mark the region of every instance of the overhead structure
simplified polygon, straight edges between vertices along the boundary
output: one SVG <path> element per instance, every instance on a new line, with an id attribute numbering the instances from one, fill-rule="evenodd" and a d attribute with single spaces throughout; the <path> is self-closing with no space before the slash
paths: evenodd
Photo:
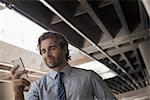
<path id="1" fill-rule="evenodd" d="M 39 25 L 44 28 L 48 30 L 52 29 L 61 33 L 68 39 L 70 44 L 71 44 L 77 48 L 88 57 L 97 61 L 101 62 L 107 66 L 117 74 L 117 76 L 110 79 L 106 79 L 105 81 L 115 94 L 119 94 L 149 86 L 150 84 L 148 80 L 148 72 L 143 59 L 140 51 L 138 47 L 139 44 L 150 39 L 150 29 L 148 13 L 140 0 L 83 0 L 41 0 L 37 1 L 31 0 L 32 1 L 4 0 L 0 1 L 5 4 L 8 8 L 12 9 L 20 13 Z"/>

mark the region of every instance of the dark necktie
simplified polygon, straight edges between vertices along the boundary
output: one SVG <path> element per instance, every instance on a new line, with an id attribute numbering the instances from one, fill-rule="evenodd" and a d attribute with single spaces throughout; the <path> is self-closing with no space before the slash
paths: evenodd
<path id="1" fill-rule="evenodd" d="M 64 73 L 62 72 L 58 72 L 58 96 L 59 100 L 66 100 L 66 96 L 64 84 L 62 80 L 62 78 L 64 75 Z"/>

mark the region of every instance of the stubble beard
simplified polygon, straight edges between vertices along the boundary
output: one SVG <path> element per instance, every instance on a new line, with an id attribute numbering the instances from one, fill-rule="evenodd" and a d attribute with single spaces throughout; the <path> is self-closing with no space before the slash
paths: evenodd
<path id="1" fill-rule="evenodd" d="M 46 65 L 50 68 L 55 68 L 57 66 L 55 64 L 51 62 L 52 63 L 46 62 Z"/>
<path id="2" fill-rule="evenodd" d="M 50 68 L 55 68 L 59 66 L 59 64 L 60 66 L 62 62 L 60 61 L 55 61 L 51 62 L 46 62 L 46 65 Z"/>

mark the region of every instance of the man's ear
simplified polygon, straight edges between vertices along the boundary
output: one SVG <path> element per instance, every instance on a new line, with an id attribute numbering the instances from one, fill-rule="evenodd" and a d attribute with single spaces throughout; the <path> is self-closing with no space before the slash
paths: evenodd
<path id="1" fill-rule="evenodd" d="M 64 46 L 63 50 L 65 54 L 67 54 L 67 50 L 68 50 L 67 46 Z"/>

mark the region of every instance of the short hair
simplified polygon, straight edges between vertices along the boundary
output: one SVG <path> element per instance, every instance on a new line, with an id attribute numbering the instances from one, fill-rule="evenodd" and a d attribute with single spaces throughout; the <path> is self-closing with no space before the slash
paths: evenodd
<path id="1" fill-rule="evenodd" d="M 61 48 L 62 50 L 66 45 L 67 49 L 67 52 L 65 56 L 65 57 L 67 61 L 70 60 L 71 55 L 70 57 L 68 47 L 68 42 L 66 38 L 61 34 L 57 32 L 50 30 L 49 31 L 44 33 L 39 37 L 38 41 L 38 45 L 37 46 L 40 52 L 41 55 L 41 42 L 46 39 L 49 38 L 56 38 L 58 41 L 59 45 Z"/>

